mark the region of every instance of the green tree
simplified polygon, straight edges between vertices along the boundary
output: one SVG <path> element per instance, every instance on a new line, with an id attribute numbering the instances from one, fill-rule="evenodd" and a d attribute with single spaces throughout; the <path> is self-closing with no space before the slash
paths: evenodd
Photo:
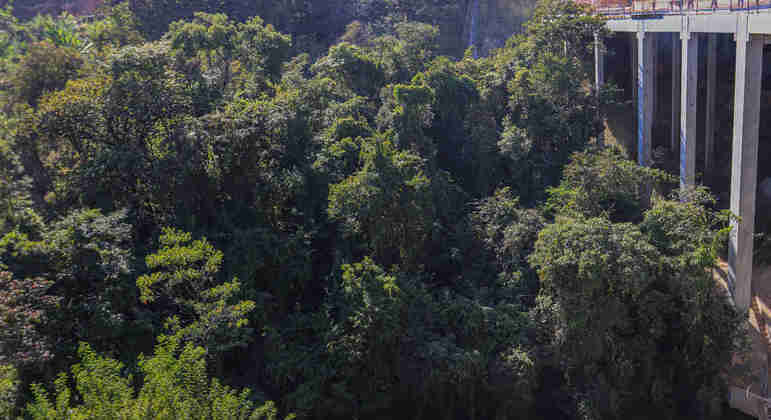
<path id="1" fill-rule="evenodd" d="M 88 40 L 84 38 L 78 24 L 77 18 L 71 14 L 64 12 L 56 16 L 49 14 L 38 14 L 34 17 L 22 27 L 25 37 L 34 42 L 48 42 L 58 47 L 67 47 L 82 52 L 87 51 L 90 46 Z"/>
<path id="2" fill-rule="evenodd" d="M 599 113 L 601 102 L 609 99 L 605 94 L 600 99 L 582 84 L 591 78 L 594 34 L 604 31 L 603 21 L 591 14 L 588 8 L 575 2 L 559 0 L 546 0 L 539 3 L 524 32 L 510 39 L 504 48 L 497 51 L 480 65 L 478 80 L 484 101 L 500 126 L 499 151 L 502 158 L 502 180 L 515 190 L 523 202 L 528 204 L 544 198 L 546 187 L 557 184 L 561 177 L 561 170 L 574 152 L 584 149 L 601 128 Z M 508 93 L 508 99 L 501 95 L 504 90 Z M 491 70 L 497 77 L 487 77 Z"/>
<path id="3" fill-rule="evenodd" d="M 44 96 L 38 107 L 37 113 L 26 121 L 28 131 L 20 137 L 27 153 L 37 156 L 45 171 L 45 179 L 50 182 L 46 189 L 46 198 L 48 203 L 62 207 L 75 203 L 94 202 L 98 192 L 94 185 L 85 179 L 91 162 L 105 151 L 106 125 L 103 111 L 103 98 L 111 82 L 107 76 L 93 76 L 89 78 L 68 81 L 64 89 Z"/>
<path id="4" fill-rule="evenodd" d="M 13 8 L 11 3 L 7 3 L 4 7 L 0 8 L 0 69 L 5 74 L 12 75 L 13 64 L 12 59 L 16 57 L 22 51 L 23 43 L 18 35 L 21 31 L 18 19 L 13 14 Z"/>
<path id="5" fill-rule="evenodd" d="M 38 369 L 42 363 L 50 361 L 54 356 L 54 348 L 55 338 L 46 327 L 46 323 L 50 321 L 60 299 L 52 295 L 49 290 L 53 282 L 40 278 L 16 279 L 10 271 L 0 271 L 0 341 L 3 345 L 0 349 L 0 363 L 4 366 L 30 370 Z M 13 407 L 12 401 L 4 401 L 3 404 L 8 404 Z"/>
<path id="6" fill-rule="evenodd" d="M 386 265 L 401 263 L 405 267 L 416 268 L 420 263 L 424 245 L 430 237 L 434 213 L 431 191 L 431 181 L 425 173 L 423 160 L 411 153 L 397 150 L 390 142 L 377 140 L 363 146 L 362 154 L 363 168 L 338 184 L 330 186 L 328 214 L 331 218 L 340 221 L 345 233 L 351 237 L 360 237 L 377 262 Z"/>
<path id="7" fill-rule="evenodd" d="M 343 402 L 346 393 L 356 393 L 358 398 L 348 398 L 349 410 L 360 415 L 374 414 L 380 409 L 387 409 L 393 402 L 396 392 L 391 377 L 398 368 L 400 350 L 405 330 L 404 315 L 405 303 L 395 275 L 386 272 L 368 257 L 359 263 L 341 266 L 341 286 L 342 311 L 339 323 L 330 338 L 328 346 L 335 355 L 341 357 L 340 373 L 337 379 L 342 381 L 332 385 L 332 389 L 337 391 L 335 397 Z"/>
<path id="8" fill-rule="evenodd" d="M 384 81 L 384 75 L 382 71 L 373 59 L 356 46 L 343 42 L 330 48 L 328 54 L 317 61 L 310 69 L 319 77 L 328 78 L 335 81 L 354 94 L 367 97 L 372 96 L 378 92 Z"/>
<path id="9" fill-rule="evenodd" d="M 110 82 L 103 94 L 96 99 L 101 112 L 96 114 L 95 126 L 102 132 L 94 156 L 84 162 L 83 168 L 79 171 L 81 185 L 90 187 L 78 189 L 92 194 L 83 198 L 88 203 L 97 203 L 104 208 L 129 208 L 141 229 L 152 232 L 175 216 L 177 209 L 191 204 L 198 192 L 186 183 L 200 180 L 205 185 L 205 161 L 208 150 L 202 139 L 196 135 L 196 126 L 189 120 L 194 95 L 181 74 L 173 70 L 172 59 L 167 46 L 159 43 L 125 47 L 111 56 L 108 77 Z"/>
<path id="10" fill-rule="evenodd" d="M 1 364 L 0 367 L 0 417 L 6 419 L 13 419 L 16 405 L 16 400 L 19 396 L 18 391 L 19 382 L 17 373 L 12 365 Z"/>
<path id="11" fill-rule="evenodd" d="M 421 277 L 394 271 L 386 271 L 366 256 L 361 262 L 341 266 L 330 288 L 324 311 L 291 316 L 283 331 L 271 329 L 268 335 L 269 357 L 269 372 L 282 391 L 286 392 L 288 405 L 302 415 L 329 418 L 348 418 L 353 415 L 382 418 L 426 418 L 440 416 L 444 418 L 515 418 L 524 414 L 532 401 L 536 378 L 534 359 L 523 338 L 528 330 L 527 316 L 513 305 L 489 305 L 445 288 L 429 287 Z"/>
<path id="12" fill-rule="evenodd" d="M 639 226 L 628 223 L 614 223 L 605 218 L 586 216 L 560 216 L 540 232 L 531 261 L 537 269 L 542 285 L 535 314 L 550 328 L 545 341 L 556 351 L 556 362 L 566 364 L 566 373 L 573 392 L 603 416 L 619 415 L 640 404 L 650 404 L 659 412 L 682 415 L 686 412 L 713 413 L 714 402 L 721 399 L 722 380 L 717 363 L 729 363 L 742 335 L 738 315 L 715 284 L 709 270 L 714 265 L 719 245 L 725 237 L 727 218 L 711 212 L 700 204 L 656 199 Z"/>
<path id="13" fill-rule="evenodd" d="M 132 226 L 127 223 L 125 210 L 105 215 L 98 210 L 87 209 L 71 212 L 64 217 L 51 223 L 43 236 L 43 240 L 48 264 L 46 277 L 55 280 L 55 294 L 67 303 L 67 310 L 59 311 L 55 316 L 64 330 L 69 332 L 67 343 L 73 354 L 77 341 L 88 341 L 102 350 L 118 351 L 124 331 L 132 324 L 126 319 L 135 303 L 136 293 L 131 281 L 133 271 L 133 260 L 131 250 L 132 238 Z"/>
<path id="14" fill-rule="evenodd" d="M 0 236 L 12 231 L 18 231 L 25 234 L 33 234 L 40 231 L 43 225 L 43 220 L 34 207 L 32 196 L 34 189 L 33 180 L 26 174 L 21 160 L 15 150 L 13 136 L 8 136 L 11 138 L 0 139 L 0 195 L 2 202 L 0 213 Z"/>
<path id="15" fill-rule="evenodd" d="M 241 284 L 236 278 L 229 282 L 219 282 L 218 275 L 222 261 L 223 254 L 212 246 L 205 238 L 193 241 L 191 235 L 174 229 L 165 228 L 159 240 L 161 247 L 158 252 L 147 256 L 146 263 L 152 273 L 140 276 L 136 283 L 140 291 L 140 299 L 145 303 L 150 303 L 161 297 L 168 299 L 173 306 L 169 325 L 173 331 L 216 354 L 248 344 L 252 330 L 248 326 L 248 317 L 256 306 L 252 300 L 238 300 L 241 293 Z"/>
<path id="16" fill-rule="evenodd" d="M 126 47 L 111 56 L 111 66 L 106 73 L 96 72 L 86 79 L 70 81 L 63 90 L 47 95 L 41 102 L 38 112 L 25 114 L 15 140 L 28 173 L 35 179 L 35 187 L 55 206 L 66 207 L 74 204 L 111 210 L 127 207 L 139 222 L 137 227 L 151 231 L 165 220 L 172 218 L 178 208 L 189 208 L 198 192 L 186 183 L 207 184 L 206 163 L 208 149 L 205 140 L 195 134 L 198 128 L 189 115 L 193 95 L 180 74 L 173 71 L 167 48 L 148 44 L 138 47 Z"/>
<path id="17" fill-rule="evenodd" d="M 674 185 L 675 178 L 660 170 L 638 166 L 636 163 L 623 157 L 617 149 L 608 148 L 602 151 L 577 153 L 572 156 L 571 161 L 565 168 L 559 186 L 549 189 L 548 207 L 561 214 L 572 214 L 587 217 L 607 217 L 616 222 L 640 222 L 650 200 L 651 188 L 656 187 L 660 192 Z"/>
<path id="18" fill-rule="evenodd" d="M 291 44 L 291 37 L 276 31 L 271 24 L 266 24 L 260 17 L 256 16 L 238 25 L 236 37 L 236 57 L 245 67 L 247 71 L 270 81 L 277 81 L 281 76 L 282 66 L 289 56 Z"/>
<path id="19" fill-rule="evenodd" d="M 266 26 L 261 18 L 255 17 L 243 23 L 236 23 L 223 14 L 212 14 L 197 12 L 192 21 L 180 21 L 172 23 L 166 36 L 169 40 L 172 48 L 178 51 L 187 59 L 200 58 L 205 61 L 207 70 L 211 75 L 215 70 L 221 83 L 219 89 L 224 92 L 231 82 L 233 62 L 238 59 L 247 72 L 260 78 L 256 81 L 273 81 L 279 78 L 282 63 L 288 55 L 291 38 L 275 31 L 271 25 Z"/>
<path id="20" fill-rule="evenodd" d="M 83 60 L 79 52 L 69 46 L 57 46 L 46 40 L 31 44 L 12 75 L 11 81 L 15 94 L 18 98 L 34 107 L 43 94 L 61 89 L 65 86 L 67 81 L 76 77 L 80 68 L 83 64 Z"/>
<path id="21" fill-rule="evenodd" d="M 311 114 L 317 101 L 326 101 L 323 84 L 314 84 L 307 90 L 295 88 L 270 99 L 241 99 L 228 104 L 224 109 L 205 118 L 205 131 L 211 140 L 210 169 L 212 190 L 204 202 L 212 205 L 205 211 L 198 212 L 202 223 L 191 224 L 190 230 L 201 230 L 213 239 L 222 237 L 221 249 L 230 256 L 224 267 L 226 275 L 239 277 L 248 288 L 269 293 L 282 314 L 297 298 L 317 299 L 306 294 L 313 280 L 311 244 L 326 202 L 325 186 L 314 190 L 310 166 L 314 144 L 310 134 Z"/>
<path id="22" fill-rule="evenodd" d="M 119 48 L 128 45 L 140 44 L 145 41 L 143 36 L 138 30 L 139 21 L 129 7 L 129 2 L 125 1 L 115 5 L 102 8 L 99 12 L 100 18 L 90 23 L 85 30 L 90 41 L 92 41 L 97 48 L 102 49 L 109 45 L 110 47 Z"/>
<path id="23" fill-rule="evenodd" d="M 42 371 L 48 366 L 40 363 L 36 366 L 29 365 L 28 358 L 41 362 L 52 360 L 60 362 L 73 354 L 78 340 L 89 340 L 104 350 L 117 350 L 130 323 L 126 321 L 126 316 L 131 310 L 135 296 L 130 279 L 132 269 L 131 254 L 128 248 L 131 241 L 131 226 L 125 223 L 125 211 L 104 216 L 97 210 L 79 210 L 44 225 L 43 230 L 30 235 L 15 231 L 8 232 L 0 241 L 0 264 L 5 265 L 3 279 L 4 287 L 1 316 L 8 345 L 3 351 L 20 353 L 14 357 L 21 363 Z"/>
<path id="24" fill-rule="evenodd" d="M 133 377 L 126 374 L 122 363 L 99 355 L 86 344 L 82 344 L 79 350 L 80 362 L 72 367 L 71 374 L 75 386 L 72 390 L 68 384 L 70 377 L 63 372 L 56 380 L 54 400 L 41 385 L 33 385 L 34 401 L 27 405 L 26 412 L 33 420 L 66 419 L 161 419 L 168 420 L 185 419 L 208 420 L 220 419 L 237 420 L 275 420 L 277 416 L 275 406 L 271 401 L 256 409 L 250 398 L 248 389 L 239 392 L 208 377 L 204 358 L 205 350 L 188 344 L 182 347 L 178 339 L 162 336 L 152 356 L 140 358 L 141 385 L 136 393 L 133 388 Z"/>
<path id="25" fill-rule="evenodd" d="M 537 289 L 538 281 L 534 271 L 529 265 L 528 258 L 532 251 L 538 233 L 546 223 L 543 218 L 535 209 L 523 209 L 508 187 L 497 190 L 492 196 L 475 203 L 474 210 L 469 216 L 473 233 L 484 249 L 492 254 L 492 261 L 485 259 L 470 261 L 471 265 L 494 266 L 496 296 L 506 298 L 512 301 L 520 295 L 532 295 Z M 468 250 L 469 254 L 476 255 L 473 250 Z"/>
<path id="26" fill-rule="evenodd" d="M 436 144 L 438 165 L 452 174 L 470 195 L 489 194 L 489 184 L 495 181 L 486 174 L 495 173 L 497 162 L 495 162 L 497 133 L 494 134 L 494 141 L 490 143 L 490 138 L 475 128 L 487 122 L 480 112 L 480 94 L 473 79 L 466 75 L 458 65 L 445 58 L 438 58 L 431 63 L 424 72 L 425 84 L 431 88 L 433 95 L 431 107 L 432 119 L 424 131 Z"/>
<path id="27" fill-rule="evenodd" d="M 406 83 L 417 73 L 423 71 L 435 56 L 437 52 L 437 39 L 440 31 L 434 26 L 423 23 L 407 21 L 396 23 L 393 28 L 392 33 L 375 38 L 370 43 L 370 51 L 382 68 L 386 76 L 386 81 L 390 83 Z"/>
<path id="28" fill-rule="evenodd" d="M 171 59 L 167 45 L 148 43 L 137 47 L 131 46 L 123 49 L 111 56 L 109 76 L 113 79 L 105 98 L 105 113 L 107 117 L 107 129 L 112 141 L 116 143 L 126 142 L 141 146 L 149 147 L 148 141 L 160 125 L 178 115 L 189 111 L 190 98 L 185 95 L 185 87 L 181 84 L 180 75 L 168 71 Z"/>
<path id="29" fill-rule="evenodd" d="M 230 20 L 223 14 L 212 14 L 197 12 L 194 19 L 188 22 L 184 21 L 175 22 L 169 27 L 169 31 L 166 35 L 171 43 L 171 47 L 178 50 L 185 56 L 190 58 L 202 56 L 210 69 L 217 69 L 220 75 L 220 89 L 224 90 L 230 82 L 231 74 L 231 63 L 235 50 L 236 23 Z"/>
<path id="30" fill-rule="evenodd" d="M 381 131 L 392 130 L 395 144 L 402 150 L 408 150 L 425 159 L 432 169 L 436 167 L 436 146 L 435 141 L 426 135 L 424 129 L 430 126 L 434 116 L 432 109 L 432 104 L 434 100 L 434 92 L 431 87 L 426 85 L 424 74 L 417 74 L 410 84 L 399 84 L 386 87 L 381 94 L 383 103 L 377 117 L 378 127 Z"/>

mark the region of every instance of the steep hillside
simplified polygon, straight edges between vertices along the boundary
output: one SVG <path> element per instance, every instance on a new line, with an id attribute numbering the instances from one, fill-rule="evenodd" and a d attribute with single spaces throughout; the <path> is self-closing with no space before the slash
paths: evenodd
<path id="1" fill-rule="evenodd" d="M 293 34 L 295 50 L 320 54 L 343 34 L 348 24 L 357 20 L 363 23 L 371 23 L 382 26 L 395 21 L 406 19 L 428 23 L 440 27 L 440 50 L 446 54 L 459 56 L 473 43 L 477 48 L 477 54 L 486 55 L 491 49 L 502 47 L 506 39 L 520 30 L 522 24 L 530 14 L 535 4 L 534 0 L 312 0 L 301 2 L 286 0 L 225 0 L 214 2 L 203 0 L 189 0 L 181 3 L 173 0 L 130 0 L 130 6 L 141 20 L 143 29 L 152 38 L 157 37 L 166 31 L 169 23 L 179 19 L 191 17 L 194 11 L 222 12 L 237 20 L 242 20 L 255 15 L 260 16 L 283 32 Z M 79 15 L 91 14 L 103 0 L 47 0 L 39 2 L 15 2 L 14 13 L 23 20 L 38 14 L 58 14 L 64 12 Z M 0 4 L 5 4 L 9 0 L 0 0 Z"/>

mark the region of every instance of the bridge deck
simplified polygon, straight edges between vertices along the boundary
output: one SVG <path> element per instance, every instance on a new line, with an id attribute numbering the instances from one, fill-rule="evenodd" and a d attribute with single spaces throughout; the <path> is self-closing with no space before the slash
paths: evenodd
<path id="1" fill-rule="evenodd" d="M 641 19 L 630 16 L 623 18 L 615 17 L 607 21 L 607 26 L 611 31 L 620 32 L 681 32 L 686 26 L 689 32 L 708 33 L 736 33 L 739 28 L 746 27 L 749 34 L 771 34 L 771 13 L 765 12 L 759 13 L 719 11 L 715 13 L 703 14 L 659 14 L 652 18 Z M 746 20 L 745 24 L 740 23 L 740 20 Z"/>
<path id="2" fill-rule="evenodd" d="M 759 12 L 771 9 L 771 0 L 631 0 L 578 0 L 584 3 L 590 4 L 600 14 L 623 17 L 631 15 L 666 14 L 700 14 L 720 12 L 728 13 L 732 12 L 745 11 Z"/>
<path id="3" fill-rule="evenodd" d="M 678 32 L 687 27 L 688 32 L 717 33 L 736 33 L 738 27 L 747 27 L 750 34 L 771 34 L 771 0 L 638 0 L 630 2 L 622 0 L 596 0 L 592 5 L 599 15 L 603 15 L 608 21 L 607 25 L 610 30 L 618 32 Z M 740 24 L 739 20 L 746 20 L 746 25 Z"/>

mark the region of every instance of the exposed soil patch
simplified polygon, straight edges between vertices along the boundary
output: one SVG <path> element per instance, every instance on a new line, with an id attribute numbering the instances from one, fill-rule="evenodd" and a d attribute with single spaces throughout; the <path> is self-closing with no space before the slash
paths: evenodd
<path id="1" fill-rule="evenodd" d="M 746 354 L 736 356 L 733 363 L 726 372 L 729 385 L 763 396 L 768 396 L 768 387 L 769 367 L 768 358 L 771 348 L 771 267 L 763 266 L 753 269 L 752 299 L 748 319 L 748 326 L 749 340 Z M 718 266 L 713 272 L 715 280 L 721 289 L 729 295 L 728 268 L 727 262 L 720 260 Z M 757 410 L 756 404 L 748 403 L 743 411 Z"/>

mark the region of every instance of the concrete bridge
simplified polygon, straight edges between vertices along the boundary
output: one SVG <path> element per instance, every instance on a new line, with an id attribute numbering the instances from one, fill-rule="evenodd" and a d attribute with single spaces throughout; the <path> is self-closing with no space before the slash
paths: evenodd
<path id="1" fill-rule="evenodd" d="M 716 158 L 730 159 L 730 211 L 740 218 L 732 222 L 728 253 L 728 278 L 735 305 L 744 312 L 751 308 L 753 296 L 753 237 L 755 232 L 762 83 L 764 45 L 771 43 L 771 5 L 768 0 L 711 0 L 639 1 L 619 3 L 615 0 L 599 0 L 594 3 L 595 10 L 605 17 L 613 38 L 597 39 L 595 51 L 596 84 L 604 84 L 607 71 L 624 72 L 636 109 L 637 130 L 636 134 L 638 163 L 645 166 L 653 164 L 652 148 L 655 142 L 662 144 L 662 129 L 653 138 L 654 124 L 669 126 L 663 144 L 678 161 L 681 188 L 687 188 L 696 182 L 697 166 L 697 145 L 701 151 L 698 157 L 705 175 L 714 169 Z M 731 393 L 731 405 L 759 418 L 768 418 L 768 345 L 766 341 L 764 354 L 752 369 L 760 379 L 751 385 L 752 392 L 735 387 Z M 732 133 L 729 144 L 722 145 L 724 153 L 716 157 L 715 126 L 717 105 L 732 115 Z M 719 96 L 716 80 L 719 75 L 733 86 L 732 93 L 727 89 Z M 731 58 L 722 60 L 734 64 L 718 67 L 718 40 L 724 54 L 727 49 Z M 613 66 L 606 66 L 606 52 L 616 57 Z M 655 89 L 660 82 L 671 88 L 671 93 Z M 662 63 L 671 67 L 661 72 Z M 667 80 L 662 80 L 661 74 L 670 75 Z M 628 63 L 619 63 L 619 56 Z"/>

